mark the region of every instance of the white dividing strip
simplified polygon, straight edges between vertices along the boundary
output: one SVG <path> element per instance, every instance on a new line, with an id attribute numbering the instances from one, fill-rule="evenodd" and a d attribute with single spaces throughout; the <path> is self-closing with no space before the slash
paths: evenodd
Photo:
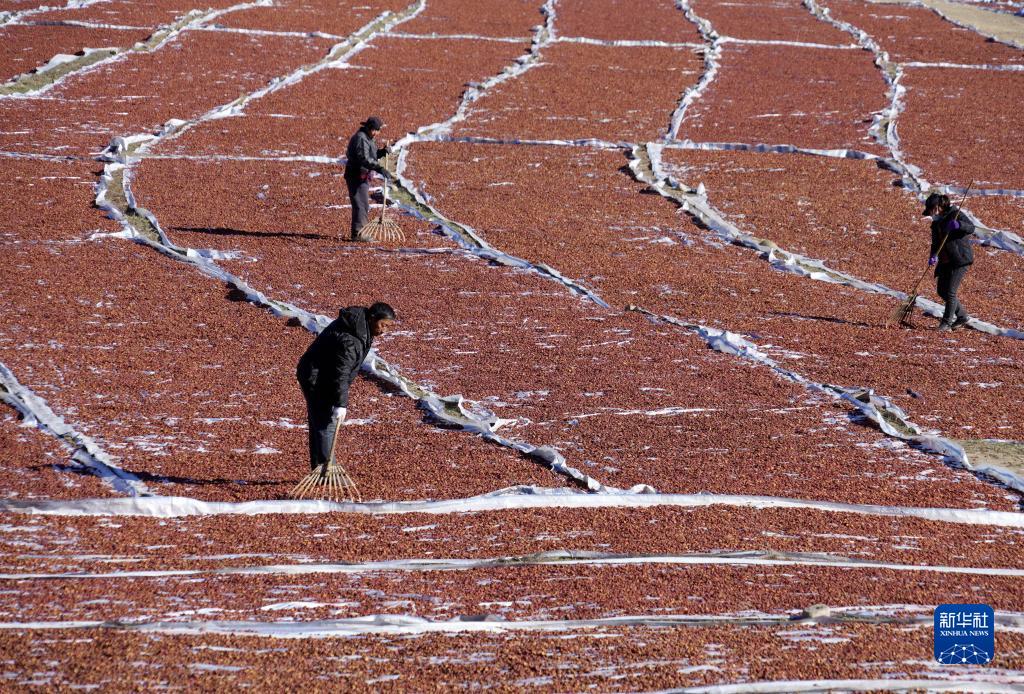
<path id="1" fill-rule="evenodd" d="M 24 26 L 53 27 L 78 27 L 92 29 L 119 30 L 120 31 L 146 31 L 155 33 L 160 30 L 151 26 L 139 26 L 110 24 L 106 23 L 75 20 L 57 20 L 53 21 L 45 20 L 40 20 L 18 23 Z"/>
<path id="2" fill-rule="evenodd" d="M 4 364 L 0 363 L 0 400 L 20 413 L 26 426 L 32 426 L 57 439 L 72 452 L 71 460 L 87 469 L 117 491 L 135 497 L 152 495 L 138 477 L 118 467 L 92 438 L 76 430 L 55 413 L 44 400 L 19 382 L 14 375 Z"/>
<path id="3" fill-rule="evenodd" d="M 556 16 L 555 5 L 556 0 L 546 0 L 542 8 L 545 18 L 545 23 L 537 28 L 531 40 L 529 52 L 518 58 L 514 64 L 506 68 L 499 74 L 491 77 L 478 84 L 471 84 L 463 94 L 460 102 L 453 116 L 445 120 L 418 128 L 416 132 L 408 134 L 396 142 L 394 146 L 398 150 L 408 144 L 425 141 L 449 134 L 453 125 L 465 119 L 472 104 L 497 85 L 520 76 L 526 72 L 542 64 L 540 60 L 541 51 L 556 40 L 555 21 Z"/>
<path id="4" fill-rule="evenodd" d="M 557 37 L 556 43 L 566 43 L 592 45 L 608 47 L 647 47 L 701 49 L 705 48 L 705 44 L 701 43 L 683 42 L 669 42 L 653 40 L 606 40 L 583 37 Z"/>
<path id="5" fill-rule="evenodd" d="M 670 316 L 662 316 L 634 307 L 635 310 L 655 319 L 669 323 L 696 333 L 717 351 L 741 357 L 771 369 L 784 378 L 856 409 L 877 425 L 884 434 L 911 443 L 921 449 L 941 456 L 953 464 L 980 475 L 990 477 L 1019 492 L 1024 492 L 1024 476 L 1014 470 L 991 464 L 977 466 L 972 464 L 962 446 L 936 432 L 926 432 L 910 421 L 907 413 L 886 398 L 875 394 L 871 389 L 842 387 L 813 381 L 780 365 L 743 337 L 734 333 L 685 322 Z"/>
<path id="6" fill-rule="evenodd" d="M 318 31 L 309 32 L 293 31 L 283 31 L 265 30 L 223 26 L 221 25 L 204 25 L 194 26 L 192 30 L 199 31 L 225 33 L 231 33 L 258 36 L 286 37 L 305 38 L 317 38 L 338 41 L 344 41 L 345 37 Z"/>
<path id="7" fill-rule="evenodd" d="M 29 153 L 10 151 L 0 151 L 0 158 L 20 159 L 56 162 L 89 161 L 93 160 L 84 157 L 67 155 L 53 155 L 34 153 Z"/>
<path id="8" fill-rule="evenodd" d="M 512 138 L 513 139 L 479 136 L 465 136 L 435 135 L 417 142 L 438 142 L 499 145 L 572 147 L 598 149 L 629 149 L 633 147 L 634 143 L 623 141 L 610 141 L 593 138 L 587 138 L 572 140 L 557 139 L 547 140 Z"/>
<path id="9" fill-rule="evenodd" d="M 211 502 L 185 497 L 145 497 L 106 499 L 58 500 L 0 499 L 0 512 L 60 516 L 138 516 L 164 518 L 195 516 L 284 514 L 289 515 L 319 514 L 335 512 L 375 515 L 479 513 L 511 510 L 568 508 L 585 509 L 674 507 L 679 508 L 702 508 L 716 506 L 759 509 L 792 509 L 899 518 L 910 518 L 955 524 L 1024 528 L 1024 513 L 978 509 L 967 509 L 889 506 L 822 501 L 751 495 L 688 494 L 593 494 L 574 489 L 519 486 L 468 498 L 398 502 L 341 503 L 326 501 L 273 500 L 242 502 Z"/>
<path id="10" fill-rule="evenodd" d="M 923 62 L 912 61 L 901 63 L 902 67 L 907 68 L 937 68 L 960 69 L 986 71 L 1000 71 L 1019 72 L 1024 71 L 1024 65 L 1016 64 L 999 65 L 981 64 L 966 64 L 939 62 Z"/>
<path id="11" fill-rule="evenodd" d="M 343 163 L 344 159 L 336 156 L 318 155 L 267 156 L 249 155 L 194 154 L 163 153 L 157 154 L 148 153 L 131 157 L 132 161 L 145 159 L 168 160 L 185 160 L 195 162 L 218 162 L 231 161 L 235 162 L 266 161 L 284 163 L 309 163 L 331 165 L 338 165 Z"/>
<path id="12" fill-rule="evenodd" d="M 196 126 L 211 120 L 241 116 L 250 103 L 297 83 L 309 76 L 327 69 L 345 68 L 349 65 L 347 61 L 365 49 L 374 38 L 405 22 L 410 21 L 426 8 L 426 0 L 418 0 L 410 6 L 416 8 L 397 15 L 389 11 L 385 11 L 352 35 L 331 48 L 326 58 L 311 66 L 302 66 L 287 75 L 273 79 L 264 87 L 229 103 L 214 108 L 194 120 L 170 122 L 157 136 L 140 146 L 139 153 L 143 153 L 151 146 L 165 139 L 174 139 Z M 273 0 L 261 0 L 269 3 Z"/>
<path id="13" fill-rule="evenodd" d="M 82 9 L 98 3 L 108 2 L 110 0 L 69 0 L 65 5 L 57 6 L 45 5 L 21 11 L 14 11 L 0 12 L 0 28 L 6 25 L 23 22 L 27 18 L 37 14 L 55 11 Z"/>
<path id="14" fill-rule="evenodd" d="M 646 150 L 651 163 L 654 179 L 649 179 L 639 168 L 639 147 L 634 148 L 630 166 L 638 180 L 646 183 L 665 197 L 676 201 L 684 210 L 698 219 L 723 240 L 765 254 L 765 258 L 775 269 L 819 281 L 846 286 L 870 293 L 888 296 L 903 302 L 909 297 L 904 293 L 881 284 L 867 281 L 829 267 L 824 261 L 786 250 L 771 241 L 759 238 L 745 232 L 727 220 L 709 201 L 703 184 L 693 191 L 662 170 L 661 155 L 664 145 L 651 143 Z M 986 334 L 1014 339 L 1024 339 L 1024 331 L 1003 327 L 972 317 L 967 326 Z M 942 317 L 943 305 L 919 296 L 915 304 L 927 315 Z"/>
<path id="15" fill-rule="evenodd" d="M 683 140 L 660 145 L 662 149 L 672 149 L 710 151 L 736 151 L 760 153 L 799 154 L 836 158 L 871 160 L 902 177 L 904 169 L 900 162 L 873 154 L 849 149 L 840 149 L 826 150 L 798 147 L 786 144 L 780 145 L 767 144 L 694 142 L 689 140 Z M 1024 256 L 1024 239 L 1012 232 L 987 228 L 967 210 L 963 210 L 964 214 L 973 220 L 976 226 L 975 234 L 984 244 Z M 982 189 L 971 189 L 972 197 L 1001 197 L 1024 198 L 1024 191 L 1008 189 Z M 955 186 L 943 186 L 935 188 L 949 194 L 964 194 L 965 188 Z"/>
<path id="16" fill-rule="evenodd" d="M 684 614 L 636 615 L 574 620 L 508 620 L 488 615 L 434 621 L 410 615 L 378 614 L 351 618 L 328 620 L 262 622 L 214 620 L 190 622 L 55 621 L 51 622 L 0 622 L 0 630 L 46 630 L 102 628 L 136 632 L 198 636 L 211 634 L 284 638 L 332 638 L 361 636 L 374 634 L 413 635 L 456 633 L 558 632 L 634 626 L 659 627 L 725 627 L 834 625 L 843 624 L 899 625 L 908 628 L 921 628 L 931 624 L 933 617 L 929 614 L 911 617 L 848 613 L 814 619 L 799 619 L 790 614 L 751 614 L 693 615 Z M 1016 615 L 997 613 L 996 620 L 1004 629 L 1018 629 L 1022 620 Z"/>
<path id="17" fill-rule="evenodd" d="M 544 263 L 534 263 L 498 250 L 492 246 L 473 228 L 463 224 L 455 224 L 433 206 L 408 178 L 402 176 L 408 151 L 404 148 L 399 155 L 395 177 L 401 186 L 412 195 L 417 205 L 427 210 L 430 216 L 426 216 L 416 207 L 395 200 L 395 205 L 411 216 L 438 225 L 444 235 L 456 242 L 461 248 L 485 260 L 496 262 L 503 265 L 536 273 L 547 279 L 555 280 L 574 293 L 606 309 L 611 307 L 599 295 L 579 281 L 568 278 L 555 269 Z"/>
<path id="18" fill-rule="evenodd" d="M 879 691 L 912 692 L 922 691 L 933 692 L 965 692 L 979 694 L 1019 693 L 1024 690 L 1024 680 L 1015 672 L 1014 679 L 1018 684 L 986 682 L 975 679 L 859 679 L 833 680 L 829 679 L 768 681 L 681 688 L 663 691 L 673 694 L 792 694 L 810 692 L 830 693 L 840 691 L 875 692 Z"/>
<path id="19" fill-rule="evenodd" d="M 604 408 L 599 412 L 574 414 L 569 417 L 576 420 L 606 416 L 635 416 L 639 415 L 647 417 L 677 416 L 687 414 L 699 414 L 723 411 L 719 408 L 698 408 L 678 406 L 670 406 L 652 410 L 634 409 L 630 410 L 617 408 Z"/>
<path id="20" fill-rule="evenodd" d="M 875 57 L 874 62 L 889 86 L 889 104 L 880 114 L 876 115 L 869 131 L 878 142 L 889 150 L 891 157 L 888 161 L 891 169 L 901 177 L 904 187 L 913 191 L 922 203 L 933 186 L 924 177 L 920 168 L 909 163 L 901 150 L 897 127 L 897 117 L 905 108 L 904 98 L 907 88 L 900 83 L 905 73 L 903 65 L 892 61 L 889 56 L 869 34 L 853 25 L 833 18 L 828 8 L 823 8 L 814 0 L 802 0 L 805 7 L 816 17 L 840 30 L 852 35 L 860 46 L 872 52 Z M 977 227 L 975 235 L 981 242 L 996 248 L 1024 256 L 1024 240 L 1013 232 L 989 228 L 968 211 L 963 211 Z"/>
<path id="21" fill-rule="evenodd" d="M 733 151 L 763 153 L 792 154 L 802 154 L 830 158 L 865 160 L 879 161 L 889 165 L 889 160 L 874 154 L 851 149 L 823 149 L 805 148 L 787 144 L 760 144 L 738 143 L 698 142 L 688 140 L 679 140 L 661 145 L 662 149 L 672 149 L 706 151 Z"/>
<path id="22" fill-rule="evenodd" d="M 152 53 L 160 50 L 170 42 L 176 39 L 185 31 L 203 22 L 228 13 L 252 8 L 269 6 L 273 5 L 273 0 L 256 0 L 221 9 L 209 11 L 204 13 L 198 10 L 192 10 L 185 16 L 184 21 L 175 27 L 161 27 L 155 31 L 153 35 L 168 31 L 155 46 L 144 49 L 145 53 Z M 5 94 L 0 94 L 0 99 L 21 99 L 37 97 L 52 90 L 69 78 L 83 75 L 122 60 L 138 51 L 128 48 L 117 52 L 109 57 L 68 73 L 38 89 L 29 92 Z M 107 0 L 96 0 L 102 2 Z"/>
<path id="23" fill-rule="evenodd" d="M 971 197 L 1001 197 L 1024 198 L 1024 190 L 999 188 L 971 188 L 970 193 Z M 939 186 L 939 190 L 947 194 L 957 194 L 962 195 L 968 192 L 967 189 L 961 186 L 947 185 Z"/>
<path id="24" fill-rule="evenodd" d="M 464 571 L 543 566 L 590 566 L 601 567 L 666 566 L 819 567 L 960 575 L 1014 577 L 1024 577 L 1024 569 L 907 564 L 853 560 L 840 556 L 799 552 L 727 551 L 678 555 L 622 555 L 594 552 L 573 552 L 561 550 L 530 555 L 474 559 L 448 558 L 426 559 L 406 559 L 353 563 L 311 563 L 224 567 L 206 569 L 130 570 L 103 572 L 0 573 L 0 581 L 51 580 L 96 580 L 183 577 L 224 575 L 287 576 L 322 574 L 359 574 L 387 572 L 411 572 Z"/>
<path id="25" fill-rule="evenodd" d="M 744 39 L 725 36 L 721 36 L 721 42 L 726 43 L 742 45 L 760 45 L 796 47 L 818 49 L 843 50 L 862 50 L 862 47 L 856 44 L 826 44 L 781 40 L 751 39 Z"/>
<path id="26" fill-rule="evenodd" d="M 526 36 L 518 37 L 498 37 L 484 36 L 469 34 L 440 34 L 436 33 L 424 34 L 419 34 L 399 32 L 389 32 L 385 35 L 390 38 L 417 40 L 465 40 L 510 43 L 530 43 L 530 38 Z"/>
<path id="27" fill-rule="evenodd" d="M 686 111 L 691 104 L 701 97 L 717 75 L 720 65 L 723 40 L 715 30 L 710 21 L 698 15 L 689 4 L 689 0 L 676 0 L 677 8 L 683 11 L 687 19 L 695 25 L 702 37 L 707 42 L 704 53 L 704 72 L 697 84 L 687 89 L 682 96 L 679 103 L 671 117 L 668 131 L 662 141 L 670 141 L 676 138 Z"/>
<path id="28" fill-rule="evenodd" d="M 45 64 L 31 71 L 31 75 L 42 75 L 47 73 L 68 63 L 76 61 L 93 54 L 119 49 L 116 47 L 101 47 L 99 48 L 82 48 L 82 55 L 60 54 L 55 55 Z M 23 75 L 18 75 L 9 79 L 7 83 L 13 83 L 18 81 Z M 40 92 L 33 92 L 37 94 Z"/>

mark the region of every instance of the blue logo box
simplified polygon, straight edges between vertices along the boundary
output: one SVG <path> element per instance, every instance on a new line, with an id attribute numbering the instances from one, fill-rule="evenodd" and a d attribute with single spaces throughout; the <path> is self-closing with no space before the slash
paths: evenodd
<path id="1" fill-rule="evenodd" d="M 945 604 L 937 607 L 934 612 L 934 656 L 937 661 L 944 664 L 988 664 L 994 656 L 994 611 L 990 606 L 983 604 Z"/>

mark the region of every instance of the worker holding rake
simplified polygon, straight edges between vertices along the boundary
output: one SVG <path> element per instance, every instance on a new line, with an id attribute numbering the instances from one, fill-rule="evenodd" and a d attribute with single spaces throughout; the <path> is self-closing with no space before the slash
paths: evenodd
<path id="1" fill-rule="evenodd" d="M 347 147 L 345 171 L 344 175 L 352 208 L 351 239 L 355 241 L 364 240 L 358 234 L 368 222 L 370 180 L 372 173 L 376 172 L 387 180 L 391 180 L 391 174 L 377 162 L 391 152 L 388 145 L 378 148 L 375 140 L 384 126 L 379 117 L 371 116 L 362 123 L 360 129 L 351 137 Z"/>
<path id="2" fill-rule="evenodd" d="M 974 232 L 974 226 L 970 219 L 951 203 L 948 196 L 938 193 L 931 193 L 926 200 L 923 214 L 932 217 L 931 229 L 932 239 L 928 266 L 934 266 L 938 294 L 945 302 L 945 310 L 938 329 L 943 332 L 959 329 L 968 323 L 970 318 L 958 297 L 959 287 L 974 259 L 972 246 L 968 237 Z"/>
<path id="3" fill-rule="evenodd" d="M 334 446 L 337 431 L 347 414 L 349 389 L 369 351 L 374 338 L 384 334 L 396 316 L 392 306 L 378 301 L 368 308 L 352 306 L 339 311 L 339 316 L 320 333 L 299 360 L 296 375 L 306 401 L 308 414 L 310 466 L 313 474 L 304 492 L 311 492 L 318 479 L 326 485 L 332 481 L 330 475 L 344 476 L 340 487 L 351 496 L 356 487 L 342 467 L 335 465 Z"/>

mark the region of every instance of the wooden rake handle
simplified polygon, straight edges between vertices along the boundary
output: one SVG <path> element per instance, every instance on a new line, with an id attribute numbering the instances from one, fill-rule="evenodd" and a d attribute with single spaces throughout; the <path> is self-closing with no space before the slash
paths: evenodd
<path id="1" fill-rule="evenodd" d="M 388 178 L 384 176 L 383 191 L 383 203 L 380 216 L 380 220 L 381 222 L 385 221 L 385 212 L 388 200 Z M 390 154 L 385 154 L 385 170 L 388 169 L 389 158 Z"/>
<path id="2" fill-rule="evenodd" d="M 971 182 L 961 198 L 959 206 L 957 208 L 957 214 L 959 215 L 965 202 L 969 192 L 973 186 L 974 181 Z M 911 292 L 911 295 L 915 295 L 920 284 L 928 272 L 931 267 L 929 264 L 924 270 L 921 276 L 915 285 Z M 950 233 L 948 228 L 935 254 L 936 258 L 941 253 L 949 237 Z"/>

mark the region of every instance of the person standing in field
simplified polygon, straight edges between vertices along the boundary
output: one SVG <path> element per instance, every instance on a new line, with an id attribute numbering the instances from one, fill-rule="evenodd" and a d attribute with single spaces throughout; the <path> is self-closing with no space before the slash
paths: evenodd
<path id="1" fill-rule="evenodd" d="M 375 140 L 384 126 L 379 117 L 371 116 L 362 123 L 360 129 L 350 138 L 347 149 L 344 177 L 347 186 L 352 209 L 351 232 L 351 241 L 360 241 L 359 232 L 367 222 L 369 209 L 369 188 L 371 174 L 376 173 L 391 181 L 391 174 L 378 161 L 390 152 L 389 146 L 378 147 Z"/>
<path id="2" fill-rule="evenodd" d="M 926 200 L 923 215 L 932 216 L 929 265 L 934 266 L 938 295 L 945 301 L 945 310 L 938 329 L 943 332 L 959 329 L 968 323 L 970 318 L 958 295 L 960 285 L 974 261 L 973 249 L 969 238 L 975 231 L 973 223 L 956 206 L 952 205 L 948 196 L 932 192 Z"/>

